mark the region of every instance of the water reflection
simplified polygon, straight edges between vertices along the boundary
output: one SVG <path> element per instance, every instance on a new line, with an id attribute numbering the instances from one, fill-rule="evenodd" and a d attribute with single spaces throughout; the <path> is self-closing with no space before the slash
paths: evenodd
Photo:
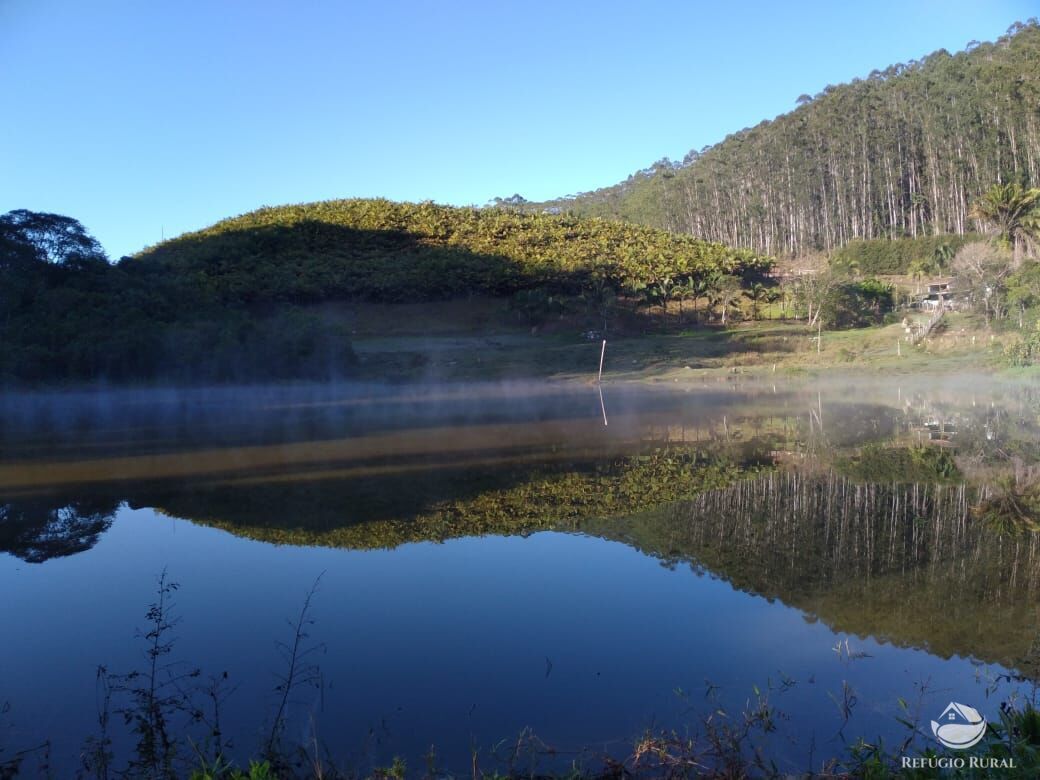
<path id="1" fill-rule="evenodd" d="M 1040 677 L 1040 534 L 1011 536 L 994 533 L 972 515 L 979 491 L 963 484 L 859 483 L 835 473 L 813 474 L 780 471 L 721 490 L 714 490 L 650 516 L 606 524 L 597 531 L 605 536 L 620 539 L 668 562 L 688 562 L 697 571 L 724 578 L 738 589 L 779 600 L 825 622 L 832 630 L 924 649 L 943 657 L 966 656 L 1006 666 L 1032 677 Z"/>
<path id="2" fill-rule="evenodd" d="M 42 563 L 53 558 L 64 557 L 88 551 L 96 545 L 100 537 L 111 527 L 119 502 L 109 499 L 61 500 L 50 497 L 19 500 L 0 505 L 0 552 L 6 552 L 28 563 Z"/>
<path id="3" fill-rule="evenodd" d="M 0 408 L 5 433 L 0 442 L 0 496 L 7 497 L 0 523 L 7 548 L 28 544 L 28 525 L 39 527 L 40 538 L 82 537 L 66 547 L 71 554 L 105 531 L 104 512 L 92 512 L 89 502 L 152 508 L 258 539 L 363 548 L 481 533 L 522 533 L 545 527 L 585 530 L 591 520 L 624 516 L 747 478 L 769 468 L 841 472 L 865 483 L 947 481 L 989 491 L 1002 480 L 1022 485 L 1033 479 L 1040 441 L 1036 400 L 1031 388 L 990 385 L 967 393 L 948 388 L 863 387 L 814 389 L 795 385 L 778 392 L 776 386 L 731 390 L 653 391 L 638 387 L 594 388 L 503 386 L 422 390 L 402 388 L 376 394 L 327 388 L 250 390 L 237 399 L 232 390 L 151 396 L 147 402 L 128 396 L 44 397 L 28 410 L 9 399 Z"/>
<path id="4" fill-rule="evenodd" d="M 164 523 L 195 539 L 182 563 L 204 590 L 191 615 L 216 630 L 228 614 L 270 617 L 269 604 L 256 594 L 283 570 L 314 574 L 332 564 L 329 586 L 344 616 L 333 628 L 344 636 L 396 637 L 375 655 L 346 641 L 345 670 L 366 662 L 351 719 L 371 718 L 393 695 L 413 702 L 407 727 L 418 735 L 444 727 L 411 689 L 446 699 L 475 668 L 485 681 L 466 694 L 482 700 L 492 740 L 511 732 L 513 712 L 544 712 L 550 727 L 584 742 L 646 726 L 632 714 L 677 717 L 688 705 L 647 703 L 647 693 L 726 674 L 756 683 L 782 660 L 815 678 L 819 656 L 794 644 L 781 654 L 762 625 L 816 645 L 847 634 L 890 648 L 883 665 L 862 668 L 857 684 L 889 702 L 901 695 L 886 674 L 910 666 L 899 647 L 927 652 L 926 672 L 963 676 L 962 658 L 998 665 L 999 672 L 1040 680 L 1040 535 L 1000 511 L 1035 512 L 1040 472 L 1040 397 L 1032 388 L 979 383 L 969 391 L 927 383 L 904 387 L 857 385 L 666 389 L 632 387 L 411 389 L 293 394 L 278 390 L 153 399 L 153 404 L 90 398 L 81 407 L 59 403 L 0 417 L 0 550 L 33 564 L 64 558 L 105 563 L 98 577 L 118 580 L 136 552 L 148 548 Z M 513 680 L 513 666 L 544 665 L 546 636 L 554 641 L 552 684 L 571 685 L 584 700 L 601 702 L 580 725 L 566 714 L 574 702 L 537 700 L 532 680 Z M 607 695 L 593 679 L 578 683 L 563 670 L 613 644 L 617 621 L 645 621 L 604 664 L 619 670 Z M 650 607 L 697 613 L 688 624 L 657 626 L 641 610 Z M 418 624 L 427 640 L 412 656 L 406 634 Z M 825 721 L 804 690 L 805 723 Z M 225 594 L 224 567 L 246 588 Z M 491 654 L 480 650 L 486 638 L 509 637 Z M 210 599 L 223 599 L 221 611 L 208 612 Z M 101 550 L 106 534 L 122 545 Z M 612 565 L 631 578 L 619 585 Z M 99 650 L 86 665 L 108 661 Z M 37 592 L 22 588 L 27 606 Z M 29 652 L 14 661 L 31 667 Z"/>

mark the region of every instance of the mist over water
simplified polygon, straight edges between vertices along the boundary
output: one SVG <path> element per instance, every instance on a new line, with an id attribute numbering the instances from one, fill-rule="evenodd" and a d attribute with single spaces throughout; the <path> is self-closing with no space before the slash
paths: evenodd
<path id="1" fill-rule="evenodd" d="M 865 735 L 901 740 L 898 699 L 912 700 L 931 718 L 953 697 L 990 716 L 1014 690 L 1028 691 L 1040 672 L 1040 546 L 1033 528 L 1011 524 L 993 510 L 1004 490 L 1029 496 L 1040 464 L 1040 392 L 1027 383 L 960 376 L 804 381 L 577 385 L 539 382 L 452 384 L 308 384 L 209 388 L 90 389 L 0 396 L 0 559 L 6 638 L 0 645 L 0 702 L 10 702 L 1 746 L 53 741 L 54 766 L 74 769 L 84 739 L 97 731 L 96 668 L 130 671 L 144 663 L 137 633 L 163 569 L 178 583 L 174 659 L 235 681 L 223 718 L 239 759 L 255 755 L 276 708 L 277 642 L 318 575 L 311 630 L 321 682 L 294 695 L 287 737 L 304 744 L 317 733 L 338 758 L 362 767 L 385 765 L 398 755 L 417 768 L 432 743 L 443 766 L 465 771 L 475 744 L 491 769 L 494 745 L 529 728 L 557 751 L 623 756 L 647 728 L 693 733 L 714 707 L 740 713 L 756 685 L 785 716 L 777 733 L 763 736 L 763 748 L 789 771 L 807 770 L 810 751 L 838 754 L 844 739 Z M 858 704 L 845 723 L 833 701 L 852 686 Z M 125 733 L 115 746 L 133 748 Z"/>

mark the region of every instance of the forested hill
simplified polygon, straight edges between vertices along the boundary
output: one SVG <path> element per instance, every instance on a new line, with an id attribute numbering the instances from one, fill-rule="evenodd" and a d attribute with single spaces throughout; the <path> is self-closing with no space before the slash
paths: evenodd
<path id="1" fill-rule="evenodd" d="M 372 200 L 341 200 L 263 209 L 181 236 L 110 265 L 98 242 L 73 217 L 19 210 L 0 216 L 0 386 L 88 380 L 205 382 L 339 377 L 356 371 L 351 330 L 342 314 L 354 302 L 405 303 L 485 297 L 498 300 L 501 309 L 536 309 L 543 317 L 563 300 L 582 301 L 589 311 L 606 311 L 620 295 L 652 305 L 698 281 L 718 280 L 716 287 L 734 294 L 761 281 L 772 261 L 755 253 L 639 225 L 595 219 Z"/>
<path id="2" fill-rule="evenodd" d="M 962 233 L 978 229 L 968 215 L 973 198 L 994 183 L 1013 181 L 1040 186 L 1040 26 L 1032 20 L 1014 26 L 995 43 L 972 43 L 962 52 L 937 51 L 918 61 L 895 65 L 840 86 L 828 86 L 820 94 L 800 96 L 796 110 L 734 134 L 715 146 L 688 154 L 680 164 L 664 160 L 615 186 L 543 204 L 521 204 L 525 210 L 557 209 L 642 223 L 772 254 L 799 253 L 842 245 L 851 239 L 911 236 L 932 233 Z M 517 199 L 502 202 L 512 208 Z"/>
<path id="3" fill-rule="evenodd" d="M 643 226 L 567 215 L 519 214 L 495 210 L 394 202 L 380 199 L 348 199 L 261 209 L 179 237 L 141 252 L 132 262 L 195 281 L 207 298 L 235 304 L 278 302 L 302 304 L 335 300 L 409 302 L 476 295 L 502 296 L 535 287 L 577 294 L 590 284 L 621 290 L 656 283 L 660 278 L 725 273 L 749 279 L 768 269 L 771 261 L 755 253 Z"/>

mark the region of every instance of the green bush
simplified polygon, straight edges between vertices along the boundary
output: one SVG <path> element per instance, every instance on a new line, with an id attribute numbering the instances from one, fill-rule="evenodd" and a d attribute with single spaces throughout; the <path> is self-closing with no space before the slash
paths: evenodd
<path id="1" fill-rule="evenodd" d="M 871 275 L 901 275 L 909 273 L 913 263 L 935 263 L 937 257 L 943 256 L 950 259 L 962 245 L 981 239 L 977 234 L 945 235 L 922 236 L 918 238 L 854 240 L 837 250 L 833 255 L 830 262 L 832 269 Z M 940 271 L 943 264 L 941 259 L 934 270 Z"/>
<path id="2" fill-rule="evenodd" d="M 943 449 L 932 447 L 895 448 L 868 444 L 853 456 L 836 461 L 836 469 L 852 479 L 872 483 L 916 483 L 951 482 L 960 479 L 960 472 L 951 453 Z"/>
<path id="3" fill-rule="evenodd" d="M 860 281 L 850 281 L 835 286 L 824 298 L 821 309 L 822 316 L 828 327 L 841 329 L 881 324 L 894 307 L 893 286 L 875 279 L 871 278 Z"/>
<path id="4" fill-rule="evenodd" d="M 1014 341 L 1006 345 L 1003 349 L 1004 358 L 1010 365 L 1019 367 L 1033 365 L 1040 361 L 1040 321 L 1035 330 L 1023 338 Z"/>

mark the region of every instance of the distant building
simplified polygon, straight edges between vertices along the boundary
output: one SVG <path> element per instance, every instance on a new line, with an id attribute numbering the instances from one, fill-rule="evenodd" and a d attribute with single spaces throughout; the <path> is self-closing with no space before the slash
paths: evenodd
<path id="1" fill-rule="evenodd" d="M 915 293 L 910 296 L 910 307 L 926 310 L 952 310 L 962 308 L 967 300 L 970 290 L 958 286 L 956 280 L 951 278 L 945 280 L 939 279 L 927 283 L 927 292 Z"/>

